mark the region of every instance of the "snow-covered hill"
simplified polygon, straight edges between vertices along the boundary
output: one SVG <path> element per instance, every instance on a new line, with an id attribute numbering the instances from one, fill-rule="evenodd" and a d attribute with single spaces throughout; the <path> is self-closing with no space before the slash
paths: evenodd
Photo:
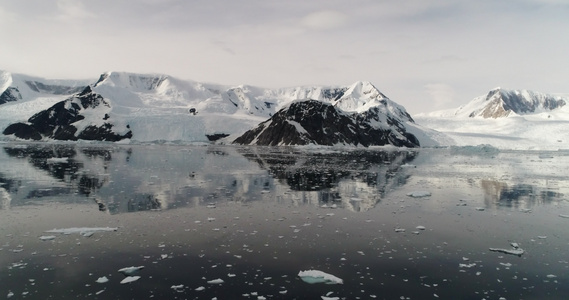
<path id="1" fill-rule="evenodd" d="M 276 89 L 267 89 L 243 85 L 235 87 L 181 80 L 167 75 L 159 74 L 139 74 L 123 72 L 107 72 L 91 82 L 53 81 L 37 78 L 27 80 L 28 76 L 3 72 L 0 93 L 11 100 L 0 103 L 0 129 L 4 130 L 11 124 L 18 123 L 32 125 L 31 121 L 36 120 L 35 115 L 43 111 L 49 111 L 51 115 L 61 114 L 66 115 L 78 113 L 83 116 L 73 120 L 68 124 L 54 124 L 51 134 L 41 136 L 45 139 L 51 139 L 62 135 L 54 135 L 60 125 L 77 129 L 74 138 L 78 138 L 83 129 L 105 126 L 105 130 L 113 126 L 119 130 L 116 134 L 124 137 L 127 127 L 132 133 L 131 142 L 177 141 L 182 142 L 207 142 L 212 139 L 230 135 L 237 136 L 266 120 L 287 104 L 300 99 L 311 99 L 329 103 L 342 110 L 350 112 L 362 112 L 374 107 L 398 117 L 411 124 L 412 120 L 403 107 L 390 100 L 369 82 L 357 82 L 350 86 L 338 87 L 299 87 Z M 88 83 L 93 97 L 101 96 L 105 104 L 95 108 L 68 110 L 74 102 L 79 101 L 76 93 L 83 90 Z M 37 82 L 36 86 L 51 86 L 34 92 L 28 81 Z M 421 126 L 413 124 L 411 126 L 417 133 L 420 140 L 423 135 Z M 69 104 L 59 106 L 59 110 L 54 109 L 55 104 L 64 100 Z M 18 88 L 20 95 L 13 100 L 14 88 Z M 25 92 L 20 91 L 20 86 L 26 86 Z M 430 138 L 425 144 L 433 143 Z M 11 135 L 3 139 L 15 137 Z"/>
<path id="2" fill-rule="evenodd" d="M 487 144 L 503 149 L 541 149 L 546 150 L 569 149 L 569 107 L 565 104 L 569 103 L 569 97 L 565 96 L 546 94 L 533 91 L 521 90 L 506 90 L 498 88 L 492 90 L 485 95 L 475 98 L 467 104 L 456 109 L 419 114 L 414 116 L 417 123 L 446 135 L 446 140 L 435 138 L 442 145 L 456 145 L 461 146 Z"/>

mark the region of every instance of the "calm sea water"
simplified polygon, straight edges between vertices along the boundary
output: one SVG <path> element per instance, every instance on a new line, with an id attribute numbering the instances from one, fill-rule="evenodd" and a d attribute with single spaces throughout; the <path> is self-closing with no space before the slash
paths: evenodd
<path id="1" fill-rule="evenodd" d="M 365 150 L 161 145 L 114 146 L 23 144 L 1 144 L 0 155 L 0 297 L 15 299 L 319 299 L 470 299 L 567 299 L 569 295 L 569 201 L 569 152 L 507 152 L 485 147 L 408 150 Z M 318 270 L 342 279 L 344 284 L 305 283 L 297 274 L 305 270 Z M 118 269 L 142 265 L 132 283 L 120 284 L 125 277 Z M 63 229 L 63 233 L 52 233 L 51 229 Z"/>

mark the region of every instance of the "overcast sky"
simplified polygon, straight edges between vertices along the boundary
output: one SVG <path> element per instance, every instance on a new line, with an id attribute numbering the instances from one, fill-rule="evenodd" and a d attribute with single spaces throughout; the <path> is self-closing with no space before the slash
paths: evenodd
<path id="1" fill-rule="evenodd" d="M 246 84 L 264 87 L 287 87 L 301 85 L 349 85 L 358 80 L 370 81 L 391 99 L 405 106 L 411 114 L 457 107 L 497 86 L 509 89 L 527 89 L 550 93 L 569 93 L 569 0 L 392 0 L 241 0 L 0 0 L 0 69 L 48 78 L 94 78 L 106 71 L 125 71 L 141 73 L 162 73 L 183 79 L 232 85 Z"/>

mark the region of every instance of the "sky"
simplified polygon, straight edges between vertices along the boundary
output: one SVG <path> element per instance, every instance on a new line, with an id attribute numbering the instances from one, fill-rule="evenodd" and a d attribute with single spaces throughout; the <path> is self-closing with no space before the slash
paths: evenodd
<path id="1" fill-rule="evenodd" d="M 384 94 L 414 114 L 458 107 L 498 86 L 508 89 L 526 89 L 549 93 L 569 93 L 569 0 L 310 0 L 95 0 L 0 0 L 0 69 L 53 79 L 96 79 L 102 72 L 113 71 L 166 74 L 182 79 L 230 85 L 244 84 L 270 88 L 315 85 L 349 85 L 357 81 L 370 81 Z"/>

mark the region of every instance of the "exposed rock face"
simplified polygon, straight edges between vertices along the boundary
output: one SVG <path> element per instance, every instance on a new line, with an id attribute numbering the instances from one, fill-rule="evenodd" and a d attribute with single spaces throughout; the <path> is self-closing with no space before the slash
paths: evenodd
<path id="1" fill-rule="evenodd" d="M 374 107 L 362 113 L 347 113 L 328 103 L 314 100 L 307 100 L 294 102 L 279 111 L 268 120 L 260 124 L 255 128 L 246 132 L 233 142 L 237 144 L 277 146 L 277 145 L 305 145 L 309 144 L 326 145 L 359 145 L 366 146 L 391 144 L 395 146 L 418 147 L 419 143 L 415 136 L 406 132 L 400 120 L 384 114 L 379 107 Z"/>
<path id="2" fill-rule="evenodd" d="M 9 87 L 1 94 L 0 95 L 0 105 L 9 102 L 20 100 L 22 99 L 22 97 L 19 91 L 16 87 Z"/>
<path id="3" fill-rule="evenodd" d="M 484 98 L 477 98 L 472 101 L 482 102 L 483 106 L 471 112 L 468 117 L 499 118 L 506 117 L 513 113 L 521 115 L 535 112 L 539 110 L 550 111 L 566 105 L 566 101 L 560 97 L 524 90 L 505 90 L 500 88 L 496 88 L 488 93 Z"/>
<path id="4" fill-rule="evenodd" d="M 4 135 L 14 134 L 17 138 L 39 140 L 45 137 L 60 140 L 75 140 L 82 139 L 87 140 L 110 141 L 118 141 L 123 139 L 132 137 L 132 133 L 130 130 L 122 135 L 117 133 L 112 130 L 113 124 L 105 121 L 109 119 L 109 115 L 106 112 L 110 109 L 110 105 L 105 101 L 103 97 L 93 92 L 90 87 L 86 87 L 81 93 L 66 100 L 57 103 L 48 109 L 40 112 L 28 119 L 28 123 L 17 123 L 9 125 L 3 132 Z M 89 112 L 90 118 L 99 119 L 90 121 L 98 121 L 99 125 L 89 125 L 80 131 L 75 123 L 85 119 L 85 112 Z"/>

